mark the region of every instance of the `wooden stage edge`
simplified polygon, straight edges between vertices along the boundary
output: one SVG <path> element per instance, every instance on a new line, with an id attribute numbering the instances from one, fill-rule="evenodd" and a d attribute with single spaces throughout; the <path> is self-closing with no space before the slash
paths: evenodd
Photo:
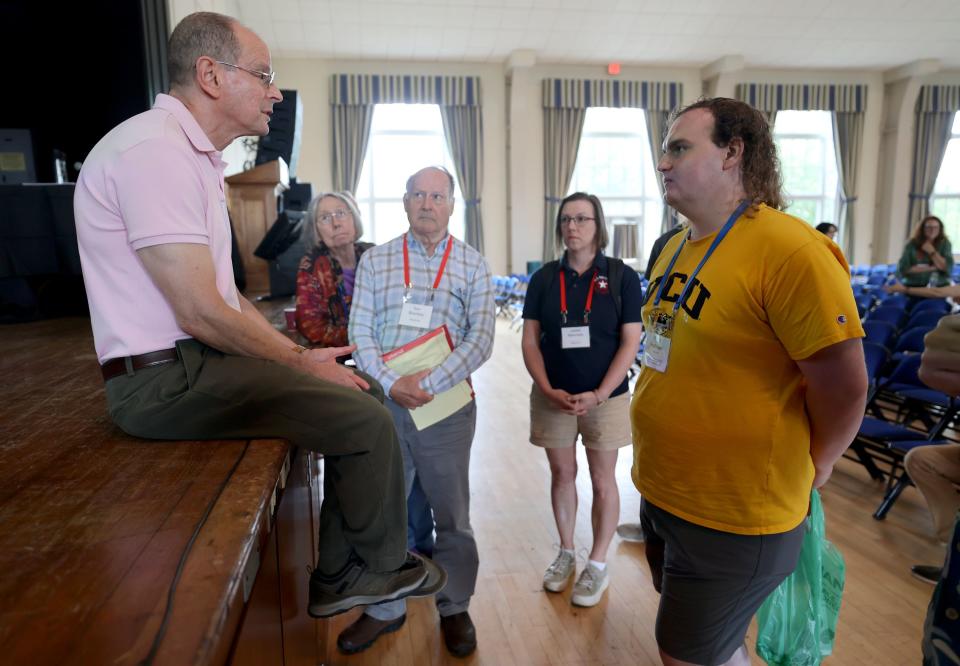
<path id="1" fill-rule="evenodd" d="M 224 486 L 185 563 L 164 637 L 154 664 L 317 664 L 324 660 L 324 625 L 306 616 L 308 566 L 314 562 L 321 487 L 317 457 L 294 450 L 281 440 L 168 442 L 142 440 L 125 435 L 108 419 L 103 388 L 87 318 L 66 318 L 0 327 L 0 369 L 7 380 L 0 389 L 0 650 L 4 664 L 136 664 L 147 655 L 164 615 L 169 587 L 185 547 L 202 515 Z"/>

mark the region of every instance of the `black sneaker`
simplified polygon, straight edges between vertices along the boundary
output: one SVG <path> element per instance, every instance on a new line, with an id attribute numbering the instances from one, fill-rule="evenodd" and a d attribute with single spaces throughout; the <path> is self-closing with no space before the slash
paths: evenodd
<path id="1" fill-rule="evenodd" d="M 323 575 L 317 568 L 312 572 L 310 580 L 308 614 L 315 618 L 330 617 L 360 605 L 374 605 L 413 596 L 427 596 L 440 590 L 446 582 L 446 572 L 430 560 L 408 553 L 405 563 L 396 570 L 387 572 L 373 572 L 359 557 L 353 557 L 341 571 L 332 576 Z"/>
<path id="2" fill-rule="evenodd" d="M 942 573 L 942 567 L 940 567 L 929 565 L 915 565 L 911 567 L 911 572 L 914 578 L 935 586 L 940 581 Z"/>

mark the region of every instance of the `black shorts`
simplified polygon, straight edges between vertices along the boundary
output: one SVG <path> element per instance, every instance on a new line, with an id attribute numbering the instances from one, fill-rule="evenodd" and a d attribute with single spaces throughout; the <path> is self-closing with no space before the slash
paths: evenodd
<path id="1" fill-rule="evenodd" d="M 646 539 L 647 552 L 655 582 L 660 581 L 661 598 L 656 623 L 656 637 L 659 648 L 673 658 L 707 666 L 726 663 L 743 643 L 751 619 L 766 597 L 796 568 L 805 532 L 806 521 L 789 532 L 766 535 L 742 535 L 719 531 L 691 523 L 651 504 L 644 499 L 641 505 L 641 519 Z"/>

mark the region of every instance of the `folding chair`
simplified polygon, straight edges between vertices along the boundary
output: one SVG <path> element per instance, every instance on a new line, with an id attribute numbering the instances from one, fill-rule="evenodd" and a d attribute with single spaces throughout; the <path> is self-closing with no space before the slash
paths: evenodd
<path id="1" fill-rule="evenodd" d="M 879 306 L 894 306 L 904 308 L 908 307 L 909 299 L 905 294 L 899 293 L 893 293 L 891 294 L 884 294 L 880 299 Z"/>
<path id="2" fill-rule="evenodd" d="M 887 348 L 879 344 L 868 341 L 864 341 L 863 346 L 868 379 L 869 383 L 868 396 L 868 401 L 872 396 L 873 392 L 883 369 L 889 360 L 890 351 Z"/>
<path id="3" fill-rule="evenodd" d="M 906 354 L 923 352 L 924 346 L 924 338 L 928 332 L 932 329 L 932 326 L 917 326 L 903 330 L 896 339 L 893 350 L 893 357 L 896 362 Z"/>
<path id="4" fill-rule="evenodd" d="M 921 312 L 930 311 L 940 312 L 942 314 L 949 313 L 952 309 L 949 303 L 944 299 L 927 299 L 917 302 L 910 310 L 911 315 Z"/>
<path id="5" fill-rule="evenodd" d="M 894 306 L 883 306 L 875 309 L 867 314 L 867 320 L 872 321 L 884 321 L 889 322 L 898 328 L 902 322 L 906 319 L 907 314 L 904 309 Z"/>
<path id="6" fill-rule="evenodd" d="M 874 343 L 890 350 L 896 334 L 896 326 L 892 322 L 871 319 L 862 323 L 865 333 L 864 342 Z"/>
<path id="7" fill-rule="evenodd" d="M 936 310 L 932 310 L 928 308 L 918 311 L 912 311 L 905 325 L 905 329 L 924 326 L 932 329 L 945 314 Z"/>
<path id="8" fill-rule="evenodd" d="M 941 442 L 945 431 L 957 416 L 957 401 L 922 384 L 917 376 L 920 360 L 918 353 L 902 358 L 892 374 L 877 386 L 868 402 L 868 412 L 876 416 L 865 415 L 859 431 L 849 449 L 854 456 L 845 455 L 861 463 L 874 480 L 886 480 L 884 496 L 873 517 L 881 521 L 910 481 L 903 467 L 903 459 L 907 451 L 916 446 Z M 894 412 L 896 417 L 887 417 Z M 880 466 L 887 468 L 882 473 Z"/>

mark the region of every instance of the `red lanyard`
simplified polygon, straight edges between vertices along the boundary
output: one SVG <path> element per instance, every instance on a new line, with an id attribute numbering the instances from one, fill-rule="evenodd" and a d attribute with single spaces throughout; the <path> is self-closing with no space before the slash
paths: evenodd
<path id="1" fill-rule="evenodd" d="M 448 238 L 447 246 L 444 253 L 435 279 L 432 288 L 433 292 L 437 289 L 439 285 L 454 242 L 454 238 L 451 234 Z M 407 234 L 404 234 L 403 241 L 404 279 L 404 287 L 408 290 L 413 288 L 410 276 L 409 260 L 409 256 L 407 240 Z"/>
<path id="2" fill-rule="evenodd" d="M 567 318 L 568 312 L 566 294 L 565 271 L 561 268 L 559 272 L 560 286 L 561 320 L 562 325 L 567 323 Z M 593 292 L 599 270 L 595 268 L 591 279 L 584 311 L 583 324 L 589 324 L 589 315 L 591 311 Z"/>

